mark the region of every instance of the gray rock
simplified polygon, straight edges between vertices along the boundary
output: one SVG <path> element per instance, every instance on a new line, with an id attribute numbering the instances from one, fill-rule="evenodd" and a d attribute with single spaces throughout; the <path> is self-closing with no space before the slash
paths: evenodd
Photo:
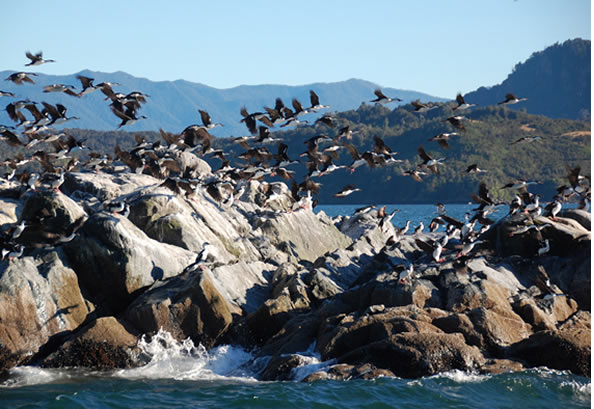
<path id="1" fill-rule="evenodd" d="M 76 274 L 65 260 L 64 254 L 60 250 L 40 253 L 34 257 L 30 256 L 0 263 L 0 352 L 0 370 L 7 369 L 26 360 L 35 354 L 51 339 L 75 330 L 86 318 L 90 308 L 81 293 Z"/>

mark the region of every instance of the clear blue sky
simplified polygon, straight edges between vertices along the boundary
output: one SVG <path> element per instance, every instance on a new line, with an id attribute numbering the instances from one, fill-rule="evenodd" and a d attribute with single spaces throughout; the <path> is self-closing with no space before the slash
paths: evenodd
<path id="1" fill-rule="evenodd" d="M 186 1 L 110 0 L 92 1 L 74 0 L 54 1 L 28 0 L 3 2 L 0 29 L 0 70 L 26 70 L 25 50 L 43 51 L 45 58 L 56 59 L 57 63 L 33 67 L 35 71 L 51 74 L 70 74 L 86 69 L 106 72 L 123 71 L 153 80 L 170 80 L 183 79 L 219 88 L 227 88 L 243 84 L 301 84 L 338 81 L 354 78 L 369 80 L 382 86 L 421 91 L 437 96 L 453 98 L 458 91 L 465 93 L 484 85 L 494 85 L 504 80 L 515 64 L 550 45 L 577 37 L 591 39 L 590 0 L 454 0 L 302 1 Z"/>

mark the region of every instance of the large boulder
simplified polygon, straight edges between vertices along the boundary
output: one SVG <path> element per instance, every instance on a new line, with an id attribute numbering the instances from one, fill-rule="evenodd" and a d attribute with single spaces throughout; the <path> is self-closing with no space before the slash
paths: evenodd
<path id="1" fill-rule="evenodd" d="M 157 280 L 171 277 L 179 274 L 196 259 L 196 254 L 178 247 L 157 242 L 151 239 L 126 218 L 120 215 L 113 215 L 106 212 L 99 212 L 90 217 L 80 230 L 78 237 L 65 245 L 65 250 L 82 283 L 92 300 L 113 311 L 121 310 L 131 301 L 135 292 L 151 285 Z"/>
<path id="2" fill-rule="evenodd" d="M 160 329 L 167 331 L 180 341 L 189 337 L 196 344 L 200 343 L 207 348 L 214 346 L 225 334 L 233 319 L 232 314 L 241 311 L 233 311 L 232 307 L 215 287 L 211 273 L 207 269 L 203 270 L 199 268 L 169 279 L 156 282 L 151 288 L 133 302 L 121 317 L 143 333 L 155 333 Z"/>
<path id="3" fill-rule="evenodd" d="M 106 370 L 121 368 L 128 368 L 137 366 L 142 363 L 139 359 L 139 351 L 137 347 L 138 337 L 135 330 L 124 322 L 110 316 L 99 318 L 79 330 L 55 351 L 42 361 L 42 367 L 83 367 Z"/>
<path id="4" fill-rule="evenodd" d="M 83 297 L 79 288 L 77 275 L 68 264 L 62 251 L 40 252 L 33 256 L 24 257 L 0 263 L 0 370 L 7 369 L 20 363 L 39 352 L 40 348 L 48 342 L 74 330 L 86 319 L 90 307 Z"/>
<path id="5" fill-rule="evenodd" d="M 362 362 L 369 363 L 379 368 L 384 368 L 389 370 L 397 376 L 405 378 L 418 378 L 456 369 L 466 371 L 472 371 L 477 369 L 485 363 L 485 359 L 477 347 L 467 345 L 461 333 L 448 334 L 437 332 L 426 333 L 406 332 L 393 335 L 351 350 L 339 358 L 339 362 L 355 365 Z"/>

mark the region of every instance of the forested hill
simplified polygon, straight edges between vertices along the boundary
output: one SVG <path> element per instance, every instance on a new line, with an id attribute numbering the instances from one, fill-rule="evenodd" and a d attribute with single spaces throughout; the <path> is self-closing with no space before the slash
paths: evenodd
<path id="1" fill-rule="evenodd" d="M 373 149 L 373 136 L 381 137 L 403 162 L 383 167 L 370 168 L 366 165 L 359 168 L 352 174 L 343 169 L 315 180 L 324 184 L 318 197 L 321 203 L 433 203 L 438 202 L 461 203 L 471 201 L 471 193 L 476 192 L 481 181 L 487 182 L 494 196 L 509 199 L 511 193 L 497 189 L 517 178 L 542 181 L 530 191 L 541 193 L 546 201 L 551 199 L 557 186 L 566 183 L 567 166 L 581 166 L 583 174 L 590 175 L 591 134 L 589 121 L 551 118 L 513 111 L 506 107 L 496 106 L 478 108 L 466 113 L 465 131 L 451 138 L 449 151 L 428 139 L 442 132 L 455 131 L 445 120 L 453 112 L 447 104 L 423 114 L 412 112 L 412 105 L 407 105 L 391 110 L 385 107 L 364 104 L 357 109 L 336 114 L 336 128 L 331 128 L 321 124 L 273 133 L 289 145 L 289 157 L 302 160 L 300 164 L 288 168 L 296 171 L 294 178 L 299 183 L 304 180 L 306 159 L 298 156 L 306 150 L 304 141 L 316 135 L 325 134 L 333 138 L 341 127 L 348 126 L 355 131 L 352 142 L 360 152 Z M 92 149 L 112 153 L 116 143 L 130 149 L 135 142 L 132 133 L 118 132 L 102 133 L 94 131 L 71 130 L 77 138 L 87 138 L 87 143 Z M 421 161 L 416 150 L 421 144 L 433 158 L 444 158 L 439 175 L 427 174 L 420 183 L 402 175 L 403 171 L 415 168 Z M 223 149 L 234 165 L 246 163 L 235 157 L 245 150 L 229 138 L 214 139 L 214 147 Z M 353 184 L 363 190 L 341 199 L 332 196 L 347 184 Z M 350 165 L 352 158 L 343 147 L 335 164 Z M 474 162 L 487 173 L 469 175 L 464 170 Z M 542 140 L 512 144 L 521 137 L 540 136 Z M 150 141 L 160 140 L 159 133 L 142 133 Z M 205 157 L 216 170 L 222 164 L 218 159 Z M 272 154 L 276 152 L 277 144 L 267 145 Z M 329 143 L 320 144 L 320 151 Z"/>
<path id="2" fill-rule="evenodd" d="M 542 51 L 536 52 L 524 62 L 517 64 L 507 78 L 500 84 L 490 87 L 482 87 L 465 95 L 466 102 L 477 104 L 481 106 L 494 104 L 505 99 L 506 94 L 512 92 L 518 97 L 525 97 L 529 100 L 510 108 L 518 110 L 525 110 L 530 113 L 544 115 L 555 118 L 586 119 L 590 118 L 591 106 L 591 40 L 573 39 L 560 44 L 555 44 Z"/>

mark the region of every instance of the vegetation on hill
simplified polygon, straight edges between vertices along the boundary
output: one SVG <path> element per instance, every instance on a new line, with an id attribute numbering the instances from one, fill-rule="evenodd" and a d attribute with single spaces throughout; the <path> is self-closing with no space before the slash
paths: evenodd
<path id="1" fill-rule="evenodd" d="M 524 97 L 529 98 L 526 102 L 510 109 L 524 109 L 530 113 L 544 115 L 555 118 L 589 119 L 591 110 L 591 41 L 582 39 L 565 40 L 562 44 L 557 43 L 542 51 L 536 52 L 524 62 L 517 64 L 507 78 L 500 84 L 490 87 L 482 87 L 465 95 L 466 100 L 470 103 L 475 103 L 482 106 L 494 104 L 505 99 L 505 95 L 510 92 L 515 93 L 517 97 Z"/>
<path id="2" fill-rule="evenodd" d="M 456 131 L 444 120 L 452 115 L 451 104 L 445 104 L 424 114 L 415 113 L 409 104 L 392 110 L 383 106 L 363 104 L 357 109 L 336 114 L 336 128 L 331 128 L 322 124 L 301 127 L 272 134 L 289 146 L 289 156 L 302 162 L 288 168 L 297 171 L 293 178 L 300 184 L 306 175 L 305 164 L 307 158 L 299 156 L 306 151 L 305 141 L 316 135 L 336 136 L 342 127 L 348 126 L 355 132 L 351 141 L 340 140 L 351 143 L 361 152 L 373 149 L 375 136 L 382 138 L 402 162 L 372 169 L 365 165 L 356 169 L 352 174 L 345 168 L 315 180 L 324 184 L 318 197 L 321 203 L 430 203 L 441 202 L 460 203 L 469 201 L 471 193 L 476 192 L 481 181 L 486 182 L 494 196 L 509 200 L 511 192 L 499 190 L 504 184 L 519 178 L 543 182 L 530 190 L 542 194 L 547 201 L 552 197 L 557 186 L 564 184 L 568 166 L 581 166 L 583 174 L 590 174 L 590 153 L 591 145 L 590 122 L 581 120 L 555 119 L 510 110 L 506 107 L 494 106 L 477 108 L 466 113 L 465 130 L 450 138 L 450 150 L 428 140 L 439 133 Z M 113 155 L 115 145 L 128 150 L 135 145 L 134 133 L 119 131 L 106 132 L 76 129 L 66 131 L 79 139 L 85 139 L 90 150 Z M 429 156 L 445 159 L 438 167 L 441 173 L 435 175 L 428 171 L 421 182 L 414 181 L 411 177 L 402 175 L 404 171 L 415 168 L 421 161 L 417 150 L 422 144 Z M 247 163 L 236 157 L 246 150 L 230 138 L 218 138 L 213 141 L 214 149 L 223 149 L 233 165 L 238 166 Z M 332 195 L 348 184 L 354 184 L 362 190 L 344 198 L 336 198 Z M 334 163 L 349 166 L 353 159 L 343 147 Z M 3 143 L 0 147 L 0 158 L 12 155 L 16 150 Z M 473 163 L 488 172 L 470 175 L 464 171 Z M 146 140 L 155 141 L 162 139 L 157 132 L 140 132 Z M 521 137 L 541 136 L 539 141 L 511 144 Z M 220 160 L 207 155 L 205 158 L 215 170 L 221 165 Z M 265 145 L 272 153 L 276 153 L 277 144 Z M 329 142 L 320 144 L 320 152 Z M 267 165 L 275 164 L 272 158 Z"/>

